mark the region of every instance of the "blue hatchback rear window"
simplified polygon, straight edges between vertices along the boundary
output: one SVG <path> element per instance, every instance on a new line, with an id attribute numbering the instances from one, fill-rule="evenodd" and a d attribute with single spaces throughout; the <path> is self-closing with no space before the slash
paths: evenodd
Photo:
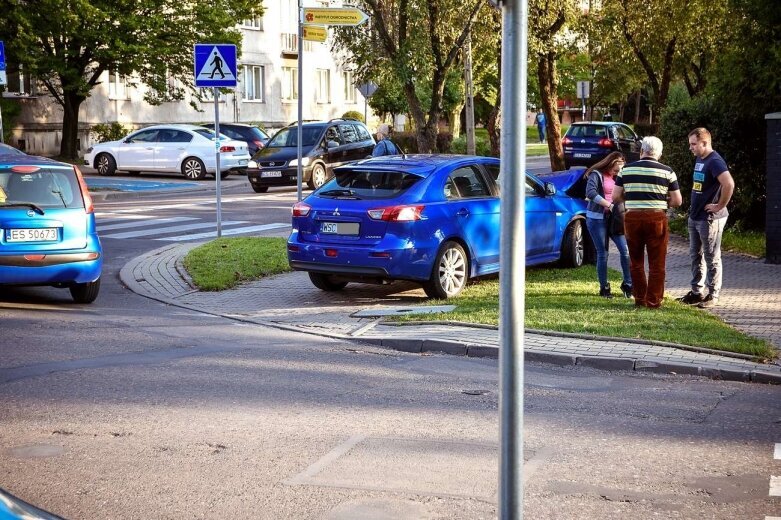
<path id="1" fill-rule="evenodd" d="M 351 170 L 337 171 L 334 178 L 323 186 L 317 193 L 322 197 L 351 197 L 363 199 L 388 199 L 397 197 L 408 190 L 412 186 L 421 180 L 420 176 L 401 171 Z"/>
<path id="2" fill-rule="evenodd" d="M 84 204 L 76 175 L 74 170 L 42 168 L 30 173 L 23 173 L 11 171 L 11 166 L 0 166 L 0 205 L 26 203 L 47 208 L 83 208 Z"/>

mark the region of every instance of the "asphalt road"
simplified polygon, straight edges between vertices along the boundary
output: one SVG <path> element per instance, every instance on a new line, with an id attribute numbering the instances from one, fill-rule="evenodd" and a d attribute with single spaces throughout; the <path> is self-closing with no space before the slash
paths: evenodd
<path id="1" fill-rule="evenodd" d="M 439 355 L 415 355 L 244 324 L 174 308 L 134 295 L 120 285 L 116 273 L 129 258 L 162 245 L 161 239 L 190 231 L 104 239 L 107 263 L 100 297 L 92 306 L 73 305 L 66 290 L 43 288 L 7 290 L 0 299 L 0 487 L 67 518 L 258 518 L 279 519 L 492 518 L 497 515 L 498 421 L 498 374 L 496 361 Z M 596 519 L 655 518 L 760 518 L 781 516 L 781 500 L 770 496 L 772 476 L 780 474 L 781 404 L 777 387 L 675 376 L 611 373 L 580 367 L 563 368 L 529 365 L 526 370 L 524 441 L 525 514 L 527 518 Z M 214 206 L 196 203 L 202 194 L 98 202 L 97 212 L 136 217 L 124 221 L 187 217 L 176 226 L 206 220 Z M 238 198 L 225 210 L 225 218 L 261 225 L 276 222 L 290 213 L 278 199 L 291 198 L 290 190 L 272 198 L 246 193 L 239 178 L 225 195 Z"/>

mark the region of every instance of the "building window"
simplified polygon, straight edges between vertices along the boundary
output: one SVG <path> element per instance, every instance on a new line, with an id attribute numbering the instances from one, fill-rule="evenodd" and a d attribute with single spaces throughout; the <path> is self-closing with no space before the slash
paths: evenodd
<path id="1" fill-rule="evenodd" d="M 330 103 L 330 69 L 316 69 L 316 103 Z"/>
<path id="2" fill-rule="evenodd" d="M 260 15 L 251 19 L 247 19 L 242 22 L 242 27 L 247 28 L 263 31 L 263 19 Z"/>
<path id="3" fill-rule="evenodd" d="M 244 91 L 244 99 L 250 101 L 264 101 L 265 83 L 265 66 L 245 65 L 243 73 Z"/>
<path id="4" fill-rule="evenodd" d="M 108 76 L 109 98 L 112 99 L 127 99 L 127 81 L 125 76 L 121 75 L 116 71 L 109 71 Z"/>
<path id="5" fill-rule="evenodd" d="M 298 99 L 298 72 L 297 68 L 291 67 L 282 67 L 282 101 L 293 101 Z"/>
<path id="6" fill-rule="evenodd" d="M 20 63 L 17 68 L 12 65 L 6 69 L 6 82 L 4 96 L 32 96 L 37 95 L 39 91 L 46 89 L 40 82 L 34 80 L 30 75 L 25 73 L 22 65 Z"/>
<path id="7" fill-rule="evenodd" d="M 353 71 L 343 71 L 344 89 L 344 97 L 345 103 L 356 103 L 357 96 L 353 78 Z"/>

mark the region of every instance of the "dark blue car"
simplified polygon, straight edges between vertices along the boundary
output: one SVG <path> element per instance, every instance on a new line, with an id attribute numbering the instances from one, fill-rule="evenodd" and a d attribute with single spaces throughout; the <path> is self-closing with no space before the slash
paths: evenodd
<path id="1" fill-rule="evenodd" d="M 612 152 L 617 151 L 622 152 L 628 163 L 639 159 L 641 139 L 630 127 L 623 123 L 609 121 L 611 122 L 585 122 L 573 123 L 568 129 L 562 141 L 565 163 L 567 170 L 572 166 L 591 166 Z"/>
<path id="2" fill-rule="evenodd" d="M 92 303 L 99 293 L 102 264 L 102 248 L 97 234 L 92 200 L 80 171 L 72 165 L 34 156 L 22 155 L 0 155 L 0 287 L 14 285 L 24 286 L 43 285 L 68 288 L 76 303 Z"/>
<path id="3" fill-rule="evenodd" d="M 498 180 L 499 160 L 487 157 L 436 155 L 398 155 L 365 160 L 335 169 L 335 177 L 310 196 L 293 206 L 292 231 L 288 241 L 288 260 L 293 269 L 307 271 L 314 286 L 327 291 L 341 290 L 348 282 L 387 283 L 393 280 L 411 280 L 421 283 L 429 297 L 446 298 L 459 294 L 469 279 L 499 272 L 500 201 Z M 579 266 L 584 261 L 587 238 L 584 222 L 585 200 L 568 197 L 563 191 L 574 183 L 580 174 L 568 172 L 543 179 L 526 173 L 526 249 L 528 265 L 562 260 L 566 265 Z"/>

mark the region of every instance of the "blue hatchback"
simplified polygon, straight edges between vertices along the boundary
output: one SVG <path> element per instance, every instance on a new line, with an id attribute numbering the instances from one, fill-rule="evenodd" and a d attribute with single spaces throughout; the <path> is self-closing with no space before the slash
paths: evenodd
<path id="1" fill-rule="evenodd" d="M 25 286 L 44 285 L 68 288 L 76 303 L 91 303 L 98 297 L 102 265 L 102 248 L 97 234 L 92 200 L 80 171 L 74 166 L 35 156 L 21 155 L 0 155 L 0 286 L 15 285 Z"/>
<path id="2" fill-rule="evenodd" d="M 499 160 L 488 157 L 435 155 L 398 155 L 373 158 L 335 169 L 335 177 L 293 208 L 292 231 L 288 241 L 288 258 L 292 269 L 308 271 L 312 284 L 325 291 L 341 290 L 349 282 L 387 283 L 393 280 L 411 280 L 421 283 L 429 297 L 446 298 L 459 294 L 470 278 L 499 272 Z M 562 260 L 567 265 L 578 266 L 583 263 L 588 239 L 584 225 L 585 201 L 567 196 L 563 190 L 574 184 L 580 174 L 575 172 L 549 176 L 546 180 L 526 173 L 526 252 L 528 265 Z"/>

